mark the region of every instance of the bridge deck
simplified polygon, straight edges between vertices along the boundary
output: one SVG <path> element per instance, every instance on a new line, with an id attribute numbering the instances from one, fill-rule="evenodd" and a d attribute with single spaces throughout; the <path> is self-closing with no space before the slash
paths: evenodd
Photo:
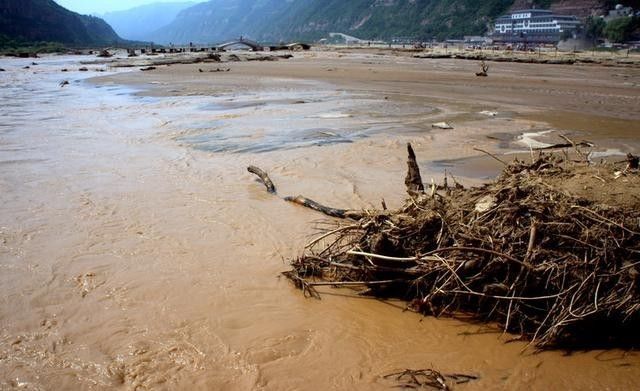
<path id="1" fill-rule="evenodd" d="M 263 50 L 263 47 L 256 42 L 244 39 L 240 39 L 240 40 L 233 41 L 222 44 L 217 46 L 217 48 L 222 49 L 232 46 L 237 45 L 242 45 L 246 46 L 250 48 L 254 51 L 259 51 Z"/>

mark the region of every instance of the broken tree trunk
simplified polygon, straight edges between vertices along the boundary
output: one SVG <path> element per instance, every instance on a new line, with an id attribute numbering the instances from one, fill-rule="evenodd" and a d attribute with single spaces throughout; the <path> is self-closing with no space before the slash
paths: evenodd
<path id="1" fill-rule="evenodd" d="M 531 148 L 535 151 L 551 150 L 556 149 L 561 149 L 575 147 L 582 147 L 589 148 L 594 146 L 594 144 L 590 142 L 586 141 L 580 141 L 582 142 L 571 144 L 573 143 L 559 143 L 543 147 L 541 147 Z"/>
<path id="2" fill-rule="evenodd" d="M 339 209 L 328 207 L 301 195 L 293 197 L 289 196 L 284 198 L 286 201 L 294 203 L 320 212 L 326 215 L 334 217 L 343 218 L 347 218 L 355 220 L 359 220 L 364 216 L 364 212 L 360 211 L 351 210 Z"/>
<path id="3" fill-rule="evenodd" d="M 328 216 L 346 219 L 358 220 L 364 217 L 366 213 L 362 211 L 343 209 L 339 209 L 326 206 L 300 195 L 294 197 L 290 196 L 284 198 L 285 201 L 291 202 L 320 212 Z M 261 181 L 265 186 L 268 192 L 272 194 L 276 194 L 276 188 L 269 176 L 265 171 L 255 166 L 249 166 L 246 170 L 259 177 Z"/>
<path id="4" fill-rule="evenodd" d="M 414 152 L 410 143 L 407 144 L 408 154 L 408 158 L 407 162 L 408 168 L 407 175 L 405 179 L 405 184 L 407 188 L 408 195 L 414 196 L 420 193 L 424 193 L 424 186 L 421 177 L 419 168 L 416 161 L 416 157 Z"/>
<path id="5" fill-rule="evenodd" d="M 640 164 L 640 157 L 634 155 L 630 153 L 628 153 L 627 156 L 628 169 L 638 169 Z"/>
<path id="6" fill-rule="evenodd" d="M 270 178 L 266 172 L 255 166 L 249 166 L 248 168 L 247 166 L 247 171 L 256 175 L 260 178 L 261 181 L 265 186 L 268 192 L 274 194 L 276 193 L 276 189 L 275 186 Z"/>
<path id="7" fill-rule="evenodd" d="M 481 77 L 487 77 L 488 75 L 488 71 L 489 67 L 483 60 L 481 63 L 481 72 L 476 72 L 476 76 Z"/>

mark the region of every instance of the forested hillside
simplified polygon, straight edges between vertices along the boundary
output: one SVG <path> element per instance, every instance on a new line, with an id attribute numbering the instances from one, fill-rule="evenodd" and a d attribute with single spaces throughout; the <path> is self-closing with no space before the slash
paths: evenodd
<path id="1" fill-rule="evenodd" d="M 152 34 L 150 38 L 160 42 L 173 43 L 195 42 L 202 43 L 217 42 L 243 35 L 260 41 L 315 40 L 326 36 L 331 32 L 339 32 L 365 39 L 387 39 L 397 37 L 426 40 L 430 39 L 461 38 L 466 35 L 476 35 L 485 33 L 493 21 L 502 14 L 516 8 L 551 8 L 560 13 L 569 13 L 584 17 L 594 13 L 601 13 L 612 6 L 609 0 L 392 0 L 211 0 L 182 11 L 172 23 Z M 634 5 L 638 0 L 630 0 L 628 5 Z"/>
<path id="2" fill-rule="evenodd" d="M 60 6 L 52 0 L 1 0 L 0 5 L 0 36 L 2 42 L 35 42 L 42 41 L 62 43 L 68 45 L 106 45 L 116 43 L 120 39 L 110 26 L 100 18 L 78 14 L 70 11 Z"/>

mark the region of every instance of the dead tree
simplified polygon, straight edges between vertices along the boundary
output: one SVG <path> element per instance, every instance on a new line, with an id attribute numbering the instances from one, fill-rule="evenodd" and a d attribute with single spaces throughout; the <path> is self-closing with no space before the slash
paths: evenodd
<path id="1" fill-rule="evenodd" d="M 405 184 L 409 195 L 414 196 L 420 193 L 424 193 L 424 186 L 421 178 L 420 171 L 418 165 L 416 161 L 416 157 L 412 147 L 410 143 L 407 144 L 408 154 L 408 158 L 407 163 L 408 167 L 407 174 L 405 180 Z"/>
<path id="2" fill-rule="evenodd" d="M 476 72 L 476 76 L 481 77 L 487 77 L 488 75 L 489 66 L 482 60 L 481 65 L 480 63 L 481 68 L 481 72 Z"/>
<path id="3" fill-rule="evenodd" d="M 627 157 L 627 169 L 639 169 L 640 165 L 640 157 L 634 155 L 628 152 Z"/>

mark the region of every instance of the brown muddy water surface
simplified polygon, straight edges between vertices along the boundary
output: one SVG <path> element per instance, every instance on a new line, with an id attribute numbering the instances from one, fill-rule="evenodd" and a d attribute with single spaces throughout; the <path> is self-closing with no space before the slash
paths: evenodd
<path id="1" fill-rule="evenodd" d="M 55 390 L 61 389 L 344 390 L 386 390 L 396 385 L 382 376 L 398 370 L 427 368 L 477 375 L 480 379 L 455 389 L 634 389 L 640 372 L 640 355 L 634 351 L 547 352 L 536 354 L 489 327 L 450 319 L 435 319 L 401 311 L 404 304 L 353 297 L 348 290 L 326 289 L 322 301 L 307 299 L 278 273 L 288 268 L 285 260 L 299 254 L 324 218 L 268 194 L 244 168 L 255 163 L 270 173 L 282 195 L 302 194 L 336 207 L 359 208 L 377 205 L 383 197 L 391 208 L 402 205 L 406 142 L 413 142 L 425 176 L 439 179 L 447 168 L 467 184 L 478 183 L 498 170 L 472 148 L 478 147 L 501 153 L 525 152 L 531 143 L 554 143 L 560 131 L 582 137 L 579 127 L 544 120 L 545 110 L 585 113 L 626 120 L 637 136 L 639 87 L 628 84 L 639 80 L 638 70 L 501 64 L 494 67 L 502 76 L 482 81 L 467 76 L 476 67 L 472 62 L 430 61 L 372 54 L 312 53 L 273 63 L 233 63 L 229 73 L 198 73 L 199 64 L 165 67 L 153 72 L 119 72 L 88 82 L 86 78 L 104 74 L 75 72 L 79 58 L 49 57 L 26 69 L 27 60 L 1 59 L 0 150 L 0 389 Z M 617 136 L 615 130 L 598 140 L 600 153 L 613 156 L 638 151 L 638 137 Z M 431 129 L 431 122 L 452 121 L 455 130 Z M 597 103 L 603 94 L 615 96 L 615 103 Z M 498 112 L 494 118 L 479 113 L 486 110 Z M 624 73 L 624 84 L 612 75 Z M 65 78 L 72 84 L 58 87 Z M 521 90 L 511 84 L 521 80 Z"/>

